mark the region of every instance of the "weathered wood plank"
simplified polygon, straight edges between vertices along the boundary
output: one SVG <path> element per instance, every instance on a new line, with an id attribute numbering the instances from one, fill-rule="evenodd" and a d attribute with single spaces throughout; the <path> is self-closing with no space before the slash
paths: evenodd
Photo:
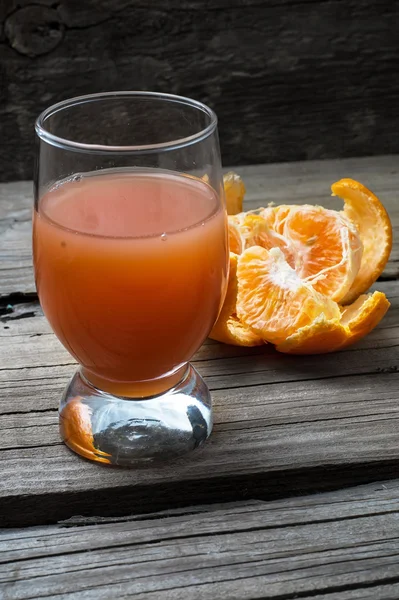
<path id="1" fill-rule="evenodd" d="M 0 105 L 0 179 L 5 180 L 31 178 L 33 165 L 33 122 L 38 113 L 52 103 L 70 96 L 112 89 L 152 89 L 185 94 L 208 102 L 219 114 L 222 147 L 226 165 L 398 152 L 398 114 L 399 82 L 395 76 L 399 55 L 396 26 L 399 10 L 398 4 L 390 1 L 348 0 L 344 3 L 339 0 L 276 0 L 270 3 L 254 0 L 170 0 L 148 4 L 143 0 L 56 0 L 6 0 L 0 5 L 0 63 L 2 101 Z"/>
<path id="2" fill-rule="evenodd" d="M 51 333 L 45 319 L 39 314 L 22 318 L 3 317 L 0 327 L 1 382 L 3 393 L 0 399 L 0 459 L 2 466 L 0 489 L 3 524 L 51 522 L 75 514 L 110 514 L 112 510 L 122 514 L 129 510 L 146 511 L 150 497 L 152 508 L 238 498 L 245 496 L 266 498 L 305 490 L 336 487 L 351 478 L 360 482 L 384 477 L 395 470 L 399 461 L 397 438 L 399 411 L 398 406 L 399 282 L 381 282 L 378 286 L 392 300 L 392 307 L 383 323 L 363 341 L 352 348 L 324 357 L 292 357 L 279 354 L 269 347 L 262 349 L 239 349 L 213 343 L 205 344 L 194 360 L 212 390 L 215 406 L 215 431 L 208 444 L 187 460 L 146 470 L 122 471 L 91 464 L 74 456 L 59 442 L 56 408 L 64 386 L 75 367 L 70 357 Z M 27 315 L 35 311 L 34 305 L 27 305 Z M 119 501 L 116 508 L 112 500 L 117 492 Z"/>
<path id="3" fill-rule="evenodd" d="M 31 219 L 33 200 L 33 187 L 32 182 L 19 182 L 21 183 L 0 184 L 0 297 L 15 293 L 29 294 L 35 292 L 32 268 L 31 243 Z"/>
<path id="4" fill-rule="evenodd" d="M 231 598 L 236 600 L 309 598 L 342 600 L 365 599 L 380 600 L 397 599 L 399 592 L 397 566 L 399 555 L 399 482 L 395 480 L 336 492 L 269 502 L 246 502 L 223 505 L 195 507 L 185 510 L 154 514 L 144 517 L 132 516 L 121 519 L 111 518 L 73 519 L 60 525 L 0 531 L 0 589 L 8 600 L 24 600 L 43 597 L 85 599 L 129 598 L 163 600 Z"/>
<path id="5" fill-rule="evenodd" d="M 383 290 L 390 299 L 391 307 L 380 326 L 369 336 L 351 349 L 328 356 L 328 361 L 324 356 L 296 357 L 285 356 L 274 352 L 270 347 L 249 349 L 225 345 L 208 340 L 198 352 L 193 361 L 207 379 L 209 387 L 214 391 L 254 384 L 265 384 L 323 378 L 395 371 L 398 367 L 396 354 L 399 328 L 399 284 L 395 282 L 380 282 L 373 287 Z M 1 358 L 0 381 L 3 392 L 0 404 L 0 414 L 30 412 L 33 406 L 38 410 L 55 409 L 54 398 L 58 396 L 76 367 L 74 361 L 54 336 L 37 303 L 26 303 L 14 306 L 14 310 L 0 317 L 0 354 Z"/>
<path id="6" fill-rule="evenodd" d="M 75 368 L 74 362 L 55 338 L 35 302 L 6 307 L 9 293 L 33 292 L 30 251 L 30 183 L 0 185 L 0 292 L 5 295 L 0 323 L 0 429 L 0 459 L 4 476 L 0 481 L 3 524 L 51 522 L 78 512 L 90 515 L 100 511 L 109 515 L 112 507 L 119 514 L 148 509 L 149 498 L 152 508 L 252 496 L 267 498 L 300 491 L 336 487 L 350 480 L 358 482 L 381 478 L 395 472 L 399 458 L 396 441 L 399 313 L 399 282 L 379 282 L 378 288 L 386 292 L 392 303 L 392 308 L 378 329 L 354 348 L 326 357 L 290 357 L 277 354 L 270 348 L 241 349 L 210 342 L 203 345 L 194 362 L 209 383 L 215 402 L 216 430 L 207 447 L 189 461 L 148 471 L 124 472 L 91 465 L 70 454 L 59 441 L 57 429 L 57 406 L 62 390 Z M 387 205 L 397 231 L 399 224 L 397 157 L 371 158 L 248 167 L 241 169 L 248 188 L 248 207 L 269 202 L 299 201 L 337 203 L 328 196 L 329 183 L 348 174 L 363 181 L 377 192 Z M 397 276 L 396 244 L 386 277 Z M 119 500 L 116 510 L 111 500 L 117 491 Z"/>
<path id="7" fill-rule="evenodd" d="M 340 207 L 340 201 L 330 197 L 330 185 L 339 178 L 349 176 L 361 181 L 379 195 L 386 206 L 393 222 L 394 240 L 399 239 L 399 204 L 397 191 L 399 187 L 399 156 L 386 156 L 382 157 L 291 163 L 242 167 L 237 167 L 237 171 L 243 176 L 247 187 L 246 204 L 248 209 L 272 202 L 279 203 L 316 203 L 335 208 Z M 31 264 L 31 230 L 32 186 L 31 182 L 0 184 L 0 298 L 16 293 L 34 293 L 35 289 Z M 390 260 L 385 270 L 384 277 L 390 279 L 399 278 L 399 244 L 395 243 Z"/>

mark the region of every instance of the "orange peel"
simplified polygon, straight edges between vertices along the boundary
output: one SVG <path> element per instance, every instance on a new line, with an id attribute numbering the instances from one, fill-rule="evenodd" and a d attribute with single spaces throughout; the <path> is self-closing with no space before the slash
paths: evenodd
<path id="1" fill-rule="evenodd" d="M 345 204 L 343 213 L 349 220 L 353 222 L 358 230 L 363 246 L 363 254 L 359 270 L 350 288 L 342 300 L 342 304 L 350 304 L 371 286 L 382 273 L 388 260 L 392 247 L 392 227 L 390 219 L 386 210 L 376 195 L 360 183 L 352 179 L 346 178 L 335 183 L 331 186 L 332 194 L 341 198 Z"/>
<path id="2" fill-rule="evenodd" d="M 242 212 L 243 202 L 246 190 L 242 178 L 234 172 L 230 171 L 224 175 L 223 180 L 224 189 L 226 201 L 226 207 L 228 215 L 232 215 Z"/>
<path id="3" fill-rule="evenodd" d="M 322 316 L 298 331 L 276 346 L 277 350 L 284 353 L 299 354 L 321 354 L 345 348 L 355 343 L 372 331 L 385 315 L 390 305 L 389 301 L 383 293 L 377 291 L 372 294 L 362 296 L 352 305 L 344 309 L 340 320 L 329 320 Z"/>

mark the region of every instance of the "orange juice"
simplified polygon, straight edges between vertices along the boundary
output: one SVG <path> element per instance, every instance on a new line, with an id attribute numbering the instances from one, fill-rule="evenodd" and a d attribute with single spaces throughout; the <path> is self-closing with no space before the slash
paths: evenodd
<path id="1" fill-rule="evenodd" d="M 124 396 L 148 395 L 168 389 L 181 378 L 184 366 L 203 342 L 217 317 L 223 298 L 228 260 L 225 210 L 213 188 L 196 178 L 156 170 L 128 171 L 121 170 L 87 174 L 57 185 L 42 197 L 34 214 L 33 247 L 37 289 L 44 312 L 58 338 L 83 367 L 83 372 L 90 382 L 106 391 Z"/>

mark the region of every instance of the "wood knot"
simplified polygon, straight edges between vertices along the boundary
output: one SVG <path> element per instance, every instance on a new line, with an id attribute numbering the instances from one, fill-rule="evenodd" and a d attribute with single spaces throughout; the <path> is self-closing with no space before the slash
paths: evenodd
<path id="1" fill-rule="evenodd" d="M 56 10 L 40 5 L 28 5 L 12 13 L 6 20 L 4 27 L 4 33 L 11 47 L 21 54 L 28 56 L 33 57 L 48 53 L 58 46 L 63 39 L 65 28 Z"/>

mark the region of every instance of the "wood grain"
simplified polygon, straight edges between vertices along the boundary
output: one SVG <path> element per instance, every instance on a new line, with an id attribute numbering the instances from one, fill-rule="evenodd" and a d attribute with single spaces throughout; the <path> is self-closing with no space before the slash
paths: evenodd
<path id="1" fill-rule="evenodd" d="M 392 307 L 380 327 L 355 347 L 326 357 L 291 357 L 278 354 L 270 347 L 249 349 L 232 347 L 208 341 L 195 356 L 194 363 L 207 380 L 215 402 L 215 431 L 208 445 L 187 461 L 148 470 L 122 471 L 90 464 L 71 454 L 60 442 L 57 423 L 57 405 L 63 389 L 77 366 L 53 335 L 35 299 L 31 263 L 30 238 L 31 183 L 21 182 L 0 185 L 0 291 L 3 295 L 0 311 L 0 458 L 3 475 L 0 479 L 1 521 L 3 525 L 49 523 L 78 514 L 120 515 L 202 502 L 214 502 L 244 498 L 272 498 L 380 479 L 396 473 L 399 457 L 397 442 L 398 395 L 399 293 L 397 243 L 383 278 L 376 286 L 389 296 Z M 315 202 L 338 207 L 340 201 L 329 197 L 329 184 L 343 176 L 353 176 L 372 188 L 387 205 L 397 234 L 399 225 L 397 157 L 385 157 L 243 167 L 241 171 L 248 189 L 246 207 L 276 202 Z"/>
<path id="2" fill-rule="evenodd" d="M 32 182 L 0 184 L 0 298 L 11 294 L 18 293 L 26 294 L 35 293 L 32 266 L 31 239 L 31 220 L 33 201 L 33 186 Z"/>
<path id="3" fill-rule="evenodd" d="M 248 209 L 271 203 L 314 203 L 337 208 L 342 204 L 338 199 L 331 198 L 330 185 L 340 178 L 349 176 L 362 182 L 376 193 L 387 208 L 393 223 L 394 239 L 399 239 L 399 203 L 398 199 L 399 179 L 399 156 L 384 156 L 371 158 L 304 162 L 240 167 L 236 169 L 244 178 L 247 189 L 245 205 Z M 29 294 L 35 293 L 35 289 L 31 264 L 31 214 L 33 199 L 32 182 L 0 184 L 0 299 L 16 293 Z M 399 244 L 395 244 L 383 277 L 387 279 L 399 279 Z"/>
<path id="4" fill-rule="evenodd" d="M 268 502 L 250 501 L 225 505 L 199 506 L 141 517 L 132 515 L 124 518 L 75 518 L 58 525 L 0 532 L 0 589 L 8 600 L 23 600 L 46 597 L 84 599 L 134 598 L 154 600 L 168 600 L 228 598 L 234 600 L 315 598 L 329 600 L 395 600 L 399 594 L 397 566 L 399 555 L 399 481 L 395 480 L 335 492 Z"/>
<path id="5" fill-rule="evenodd" d="M 0 404 L 0 458 L 3 476 L 0 481 L 1 519 L 4 525 L 52 522 L 76 514 L 124 514 L 127 510 L 147 511 L 150 497 L 152 509 L 249 497 L 266 498 L 309 490 L 335 488 L 350 480 L 362 482 L 383 477 L 397 469 L 399 458 L 397 436 L 399 368 L 398 364 L 399 282 L 380 282 L 379 287 L 393 302 L 385 321 L 365 340 L 350 349 L 324 357 L 292 357 L 279 354 L 270 348 L 249 350 L 210 343 L 203 346 L 193 361 L 212 390 L 215 407 L 215 429 L 209 443 L 187 460 L 143 470 L 124 471 L 91 464 L 70 453 L 59 441 L 56 409 L 62 390 L 75 367 L 70 357 L 51 333 L 45 320 L 32 303 L 16 318 L 6 314 L 2 319 L 0 343 L 2 396 Z M 113 501 L 116 493 L 119 498 L 116 506 Z"/>
<path id="6" fill-rule="evenodd" d="M 396 600 L 399 596 L 398 558 L 399 534 L 398 465 L 399 314 L 398 245 L 377 288 L 385 292 L 393 305 L 379 327 L 355 347 L 325 357 L 291 357 L 277 354 L 270 347 L 247 349 L 227 346 L 208 340 L 193 359 L 211 389 L 215 407 L 215 430 L 208 444 L 188 460 L 144 470 L 123 471 L 89 463 L 69 452 L 59 441 L 56 404 L 76 365 L 51 332 L 35 297 L 31 266 L 30 241 L 31 183 L 0 185 L 0 375 L 0 525 L 6 527 L 32 525 L 36 527 L 0 530 L 0 599 L 17 600 L 48 598 L 83 600 L 136 597 L 140 600 L 212 600 L 223 597 L 232 600 Z M 329 198 L 328 183 L 350 174 L 375 190 L 387 204 L 397 236 L 399 227 L 396 156 L 372 159 L 299 163 L 242 168 L 248 189 L 247 207 L 274 202 L 310 201 L 337 207 L 340 201 Z M 304 493 L 337 490 L 308 496 Z"/>
<path id="7" fill-rule="evenodd" d="M 398 3 L 387 0 L 376 2 L 369 0 L 277 0 L 270 2 L 255 0 L 170 0 L 148 4 L 143 0 L 34 0 L 3 0 L 0 9 L 0 73 L 1 80 L 0 125 L 0 179 L 6 181 L 32 178 L 34 144 L 33 125 L 39 112 L 54 102 L 86 93 L 122 89 L 149 89 L 187 95 L 209 103 L 219 114 L 222 149 L 225 164 L 242 164 L 391 153 L 399 151 L 397 106 L 399 95 L 399 79 L 395 76 L 399 55 L 396 24 L 399 14 Z"/>

